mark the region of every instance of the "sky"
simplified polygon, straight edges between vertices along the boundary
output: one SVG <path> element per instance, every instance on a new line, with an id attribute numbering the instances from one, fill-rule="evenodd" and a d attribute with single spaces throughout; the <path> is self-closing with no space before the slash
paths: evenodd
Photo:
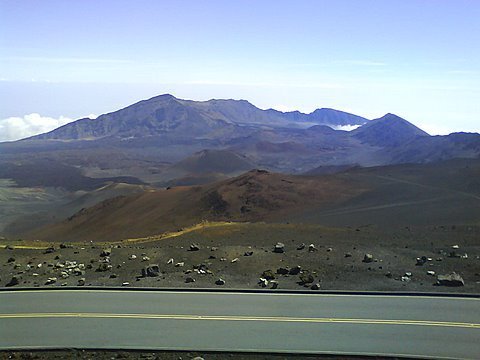
<path id="1" fill-rule="evenodd" d="M 246 99 L 258 107 L 309 112 L 322 107 L 334 108 L 373 119 L 388 113 L 395 113 L 434 135 L 459 131 L 480 132 L 480 1 L 474 0 L 356 0 L 270 1 L 244 0 L 240 1 L 172 0 L 101 0 L 64 1 L 42 0 L 0 0 L 0 140 L 11 140 L 45 131 L 85 116 L 93 117 L 122 108 L 137 101 L 168 92 L 177 97 L 195 100 L 218 98 Z"/>

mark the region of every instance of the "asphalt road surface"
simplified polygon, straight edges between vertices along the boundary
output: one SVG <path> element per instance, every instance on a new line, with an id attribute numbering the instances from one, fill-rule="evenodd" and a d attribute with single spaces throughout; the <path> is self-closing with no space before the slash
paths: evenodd
<path id="1" fill-rule="evenodd" d="M 25 291 L 0 291 L 0 349 L 68 348 L 229 351 L 284 352 L 339 354 L 416 356 L 436 358 L 478 359 L 480 355 L 480 298 L 427 297 L 411 296 L 265 293 L 169 291 L 95 290 L 31 290 Z"/>

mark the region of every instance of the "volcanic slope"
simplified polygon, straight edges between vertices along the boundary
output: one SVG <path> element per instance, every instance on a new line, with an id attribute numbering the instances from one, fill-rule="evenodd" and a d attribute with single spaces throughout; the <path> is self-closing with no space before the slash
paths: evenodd
<path id="1" fill-rule="evenodd" d="M 127 238 L 147 236 L 175 230 L 198 223 L 204 220 L 251 221 L 278 221 L 284 218 L 286 214 L 303 211 L 314 206 L 331 204 L 360 194 L 364 189 L 349 184 L 345 181 L 328 177 L 307 177 L 278 174 L 260 170 L 252 170 L 240 176 L 208 185 L 189 187 L 178 187 L 167 190 L 151 190 L 139 195 L 109 199 L 89 208 L 84 209 L 62 222 L 44 227 L 26 234 L 24 238 L 57 241 L 81 241 L 85 240 L 102 241 L 118 240 Z"/>
<path id="2" fill-rule="evenodd" d="M 401 227 L 407 226 L 476 224 L 480 223 L 480 160 L 453 160 L 434 164 L 415 164 L 368 168 L 357 168 L 333 175 L 311 176 L 297 176 L 272 173 L 261 170 L 254 170 L 234 178 L 202 186 L 180 187 L 164 190 L 151 190 L 138 195 L 110 199 L 83 210 L 66 220 L 28 233 L 25 238 L 57 241 L 84 240 L 105 241 L 152 235 L 175 230 L 207 220 L 213 221 L 280 222 L 309 223 L 340 227 L 373 225 L 381 227 Z"/>
<path id="3" fill-rule="evenodd" d="M 402 164 L 383 167 L 361 168 L 356 168 L 334 175 L 339 179 L 351 184 L 355 182 L 369 190 L 340 204 L 336 204 L 332 206 L 323 206 L 291 216 L 289 220 L 293 222 L 307 222 L 320 224 L 328 226 L 350 226 L 355 227 L 372 224 L 381 227 L 445 225 L 474 224 L 480 224 L 480 159 L 455 159 L 442 162 L 423 164 Z"/>

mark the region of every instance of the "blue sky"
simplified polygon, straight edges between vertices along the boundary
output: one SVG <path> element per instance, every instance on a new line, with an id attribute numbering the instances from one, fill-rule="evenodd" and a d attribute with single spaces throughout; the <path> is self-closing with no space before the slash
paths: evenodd
<path id="1" fill-rule="evenodd" d="M 27 127 L 24 116 L 38 113 L 37 122 L 44 118 L 65 120 L 112 111 L 136 101 L 167 92 L 181 98 L 200 100 L 215 98 L 246 99 L 259 107 L 310 112 L 319 107 L 331 107 L 371 118 L 379 117 L 388 112 L 396 113 L 433 134 L 442 134 L 455 131 L 480 131 L 480 0 L 327 1 L 121 1 L 56 1 L 0 0 L 0 133 L 3 119 Z"/>

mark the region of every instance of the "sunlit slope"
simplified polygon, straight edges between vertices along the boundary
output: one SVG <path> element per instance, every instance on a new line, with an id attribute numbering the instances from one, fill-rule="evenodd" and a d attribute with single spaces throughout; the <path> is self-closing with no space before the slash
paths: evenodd
<path id="1" fill-rule="evenodd" d="M 79 240 L 103 241 L 146 236 L 171 231 L 198 223 L 204 220 L 227 221 L 273 221 L 280 220 L 292 212 L 300 212 L 320 204 L 329 204 L 358 195 L 365 189 L 352 186 L 342 180 L 326 177 L 303 177 L 271 173 L 258 170 L 253 170 L 238 177 L 208 185 L 191 187 L 179 187 L 166 190 L 150 191 L 137 195 L 106 200 L 92 207 L 81 211 L 62 222 L 29 233 L 25 237 L 56 241 Z"/>

